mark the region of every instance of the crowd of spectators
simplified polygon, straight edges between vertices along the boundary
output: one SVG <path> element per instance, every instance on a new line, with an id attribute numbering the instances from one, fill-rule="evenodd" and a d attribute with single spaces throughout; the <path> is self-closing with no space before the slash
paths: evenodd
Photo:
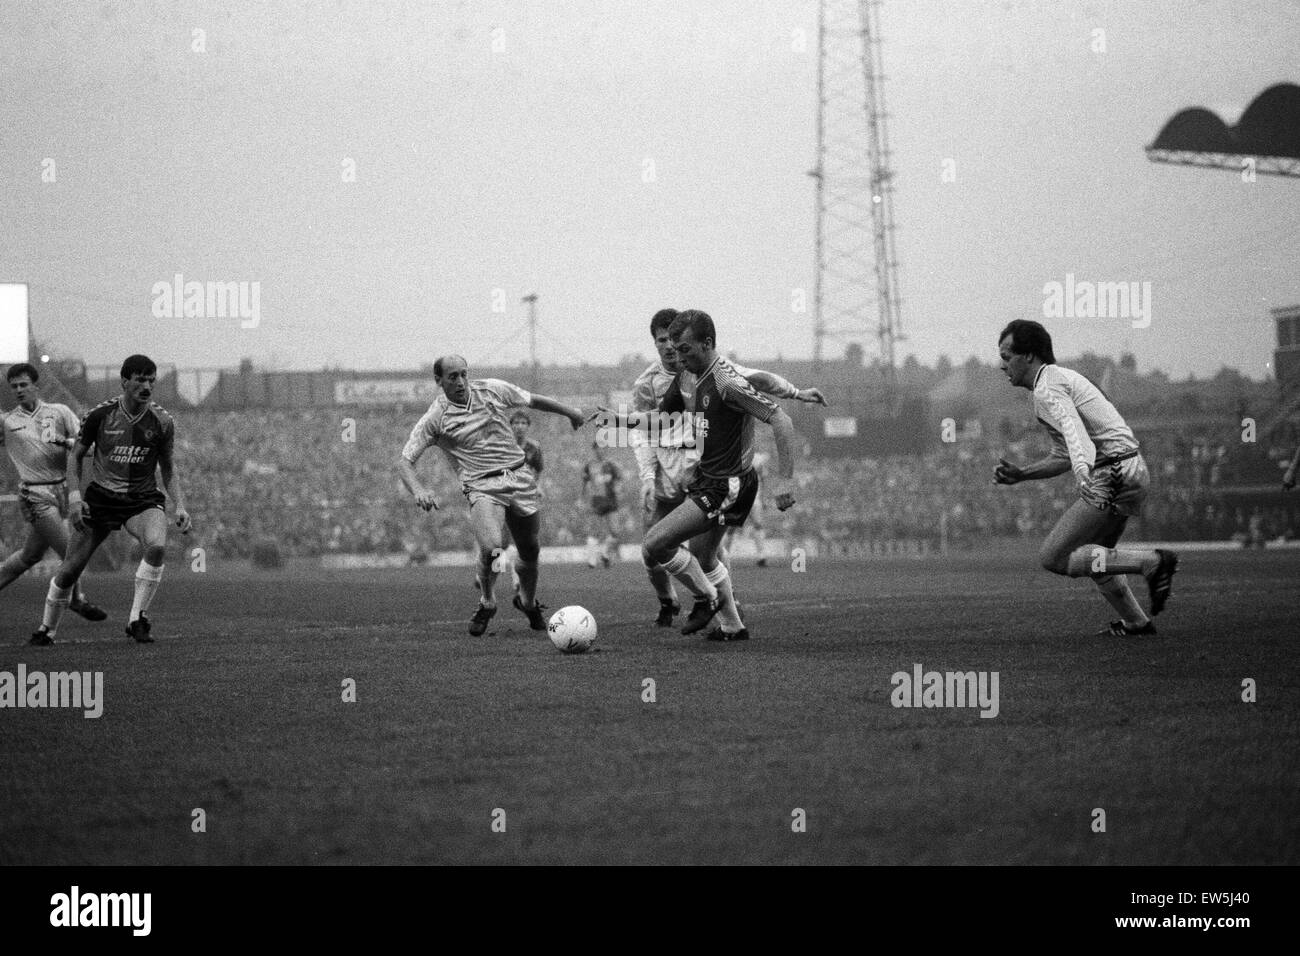
<path id="1" fill-rule="evenodd" d="M 248 558 L 258 540 L 273 540 L 285 557 L 342 553 L 422 555 L 471 547 L 463 497 L 444 453 L 431 448 L 419 468 L 439 497 L 440 509 L 425 515 L 400 485 L 394 465 L 422 408 L 336 409 L 178 412 L 176 454 L 195 526 L 194 542 L 223 557 Z M 1027 462 L 1046 451 L 1041 429 L 942 444 L 923 456 L 800 460 L 797 476 L 799 506 L 783 515 L 767 508 L 769 533 L 833 550 L 870 542 L 918 542 L 926 550 L 971 547 L 991 538 L 1044 535 L 1075 496 L 1070 475 L 1008 487 L 994 485 L 991 475 L 1000 455 Z M 1143 518 L 1133 524 L 1130 538 L 1237 540 L 1247 545 L 1298 534 L 1300 496 L 1232 497 L 1227 437 L 1175 432 L 1139 435 L 1152 473 L 1152 490 Z M 542 544 L 583 544 L 596 530 L 582 492 L 582 464 L 591 458 L 592 428 L 574 433 L 562 418 L 534 412 L 531 433 L 544 447 Z M 625 541 L 639 541 L 638 479 L 630 450 L 610 453 L 623 472 L 619 518 Z M 765 451 L 772 452 L 769 433 L 759 428 Z"/>

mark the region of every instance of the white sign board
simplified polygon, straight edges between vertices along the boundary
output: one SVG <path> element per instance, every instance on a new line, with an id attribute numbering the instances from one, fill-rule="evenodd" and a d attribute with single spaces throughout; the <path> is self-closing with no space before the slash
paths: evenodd
<path id="1" fill-rule="evenodd" d="M 24 283 L 0 283 L 0 364 L 6 365 L 29 361 L 28 286 Z"/>
<path id="2" fill-rule="evenodd" d="M 857 437 L 857 425 L 856 418 L 850 417 L 828 417 L 823 419 L 824 437 Z"/>
<path id="3" fill-rule="evenodd" d="M 369 379 L 365 380 L 344 380 L 335 382 L 335 400 L 337 404 L 350 405 L 417 403 L 431 404 L 442 391 L 432 379 Z"/>

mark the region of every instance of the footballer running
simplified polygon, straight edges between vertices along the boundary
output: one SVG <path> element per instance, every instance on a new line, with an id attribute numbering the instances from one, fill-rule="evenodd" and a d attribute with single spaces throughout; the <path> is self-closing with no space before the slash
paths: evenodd
<path id="1" fill-rule="evenodd" d="M 687 634 L 703 628 L 716 616 L 720 625 L 706 635 L 709 640 L 740 641 L 750 636 L 738 612 L 727 567 L 719 559 L 719 548 L 728 525 L 743 525 L 758 488 L 752 464 L 753 419 L 773 426 L 781 480 L 775 503 L 782 512 L 793 505 L 794 426 L 787 413 L 773 401 L 758 392 L 731 364 L 717 354 L 715 325 L 709 315 L 696 309 L 682 312 L 669 324 L 668 334 L 681 368 L 695 378 L 690 398 L 683 393 L 681 376 L 674 378 L 659 408 L 666 413 L 692 412 L 693 438 L 700 443 L 700 456 L 685 489 L 685 498 L 650 528 L 643 543 L 643 560 L 648 568 L 657 568 L 681 582 L 696 597 L 696 608 L 681 631 Z M 620 413 L 614 417 L 619 427 L 647 427 L 646 417 L 632 411 L 633 420 Z"/>
<path id="2" fill-rule="evenodd" d="M 1153 635 L 1157 632 L 1150 618 L 1160 613 L 1167 602 L 1178 563 L 1178 554 L 1167 550 L 1121 550 L 1116 547 L 1129 518 L 1137 516 L 1148 491 L 1149 473 L 1134 434 L 1103 392 L 1082 375 L 1056 364 L 1050 335 L 1040 323 L 1019 319 L 1008 324 L 999 336 L 1001 367 L 1012 385 L 1030 390 L 1032 411 L 1052 436 L 1052 451 L 1046 458 L 1020 467 L 1002 458 L 994 474 L 995 483 L 1008 485 L 1073 472 L 1080 497 L 1063 514 L 1040 549 L 1040 561 L 1046 570 L 1069 577 L 1091 577 L 1120 618 L 1098 633 L 1114 636 Z M 1150 616 L 1142 610 L 1126 581 L 1129 574 L 1140 574 L 1147 580 L 1150 602 Z"/>
<path id="3" fill-rule="evenodd" d="M 629 436 L 637 462 L 641 485 L 644 525 L 647 531 L 684 502 L 687 496 L 686 489 L 700 456 L 699 443 L 689 429 L 676 426 L 660 430 L 654 443 L 638 429 L 630 431 Z M 675 381 L 685 403 L 689 402 L 696 386 L 697 375 L 681 366 L 669 331 L 680 312 L 664 308 L 651 317 L 650 330 L 659 359 L 649 365 L 633 385 L 632 409 L 636 412 L 657 412 Z M 782 377 L 773 373 L 727 363 L 756 390 L 775 397 L 828 405 L 818 388 L 799 389 Z M 646 569 L 660 606 L 655 625 L 670 628 L 680 608 L 670 574 L 658 565 L 647 562 Z M 700 598 L 683 626 L 683 633 L 690 634 L 705 626 L 713 613 L 707 599 Z M 724 565 L 728 564 L 724 550 L 719 546 L 718 559 Z"/>
<path id="4" fill-rule="evenodd" d="M 67 521 L 70 507 L 80 508 L 81 494 L 79 487 L 69 491 L 67 484 L 68 450 L 75 446 L 80 427 L 79 419 L 67 405 L 45 402 L 40 398 L 39 372 L 32 364 L 20 363 L 9 368 L 6 377 L 18 404 L 10 413 L 0 412 L 0 444 L 10 456 L 19 477 L 19 502 L 22 519 L 30 527 L 24 545 L 0 565 L 0 591 L 39 563 L 49 548 L 62 559 L 66 555 L 69 539 Z M 86 600 L 79 582 L 74 585 L 69 606 L 72 611 L 91 621 L 103 621 L 108 614 Z"/>
<path id="5" fill-rule="evenodd" d="M 50 582 L 42 624 L 30 640 L 33 645 L 52 644 L 62 615 L 68 607 L 77 581 L 93 555 L 113 531 L 123 529 L 143 545 L 143 557 L 135 573 L 133 602 L 125 632 L 140 644 L 153 642 L 147 612 L 163 575 L 167 531 L 166 500 L 156 481 L 160 472 L 166 494 L 175 502 L 175 521 L 182 534 L 190 532 L 191 524 L 173 458 L 175 424 L 169 413 L 151 400 L 158 372 L 154 361 L 143 355 L 132 355 L 125 360 L 120 371 L 122 394 L 93 408 L 82 421 L 74 461 L 76 487 L 81 485 L 84 458 L 93 450 L 92 476 L 79 507 L 71 509 L 75 533 L 59 569 Z"/>
<path id="6" fill-rule="evenodd" d="M 478 549 L 479 604 L 468 625 L 471 636 L 482 635 L 497 610 L 494 587 L 500 566 L 504 528 L 509 529 L 519 556 L 514 563 L 520 586 L 513 605 L 526 615 L 533 630 L 545 630 L 544 606 L 536 600 L 540 523 L 538 479 L 509 424 L 510 409 L 529 408 L 565 416 L 576 431 L 586 422 L 582 412 L 545 396 L 532 394 L 508 382 L 495 379 L 470 380 L 465 358 L 448 354 L 434 362 L 435 380 L 443 392 L 414 426 L 397 464 L 399 476 L 419 507 L 426 511 L 441 508 L 434 494 L 419 479 L 415 466 L 426 449 L 436 445 L 444 451 L 462 485 L 462 491 L 469 504 L 471 524 Z"/>

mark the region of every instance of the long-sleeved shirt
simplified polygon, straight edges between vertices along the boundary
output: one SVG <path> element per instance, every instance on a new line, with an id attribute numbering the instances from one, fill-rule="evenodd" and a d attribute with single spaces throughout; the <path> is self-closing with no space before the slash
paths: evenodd
<path id="1" fill-rule="evenodd" d="M 1042 366 L 1035 379 L 1031 401 L 1034 414 L 1050 433 L 1053 441 L 1052 457 L 1069 461 L 1072 470 L 1080 482 L 1087 479 L 1093 467 L 1101 461 L 1137 450 L 1139 442 L 1109 399 L 1085 377 L 1075 371 L 1053 364 Z"/>

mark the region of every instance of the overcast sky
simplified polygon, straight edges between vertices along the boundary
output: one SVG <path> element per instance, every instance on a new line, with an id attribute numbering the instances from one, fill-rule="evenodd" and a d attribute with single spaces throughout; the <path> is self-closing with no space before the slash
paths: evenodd
<path id="1" fill-rule="evenodd" d="M 813 289 L 816 0 L 577 0 L 381 2 L 5 2 L 0 8 L 0 281 L 28 281 L 36 333 L 64 353 L 107 365 L 136 350 L 187 368 L 235 365 L 242 356 L 287 367 L 411 368 L 453 350 L 481 363 L 526 357 L 523 294 L 538 293 L 543 361 L 600 363 L 649 349 L 648 317 L 663 305 L 704 308 L 718 320 L 721 347 L 748 357 L 812 355 L 811 313 L 791 312 L 792 289 Z M 1050 320 L 1059 353 L 1134 351 L 1141 367 L 1207 375 L 1226 363 L 1257 379 L 1269 373 L 1274 338 L 1268 308 L 1300 302 L 1300 180 L 1151 164 L 1141 150 L 1178 109 L 1205 104 L 1231 121 L 1265 87 L 1299 79 L 1300 6 L 1293 2 L 1001 2 L 890 0 L 882 12 L 905 341 L 898 355 L 996 358 L 995 333 L 1011 317 L 1042 318 L 1044 283 L 1066 279 L 1152 282 L 1152 323 L 1143 330 L 1122 319 Z M 179 273 L 188 281 L 260 282 L 260 319 L 155 317 L 153 287 Z M 945 159 L 955 161 L 956 182 L 942 182 Z"/>

